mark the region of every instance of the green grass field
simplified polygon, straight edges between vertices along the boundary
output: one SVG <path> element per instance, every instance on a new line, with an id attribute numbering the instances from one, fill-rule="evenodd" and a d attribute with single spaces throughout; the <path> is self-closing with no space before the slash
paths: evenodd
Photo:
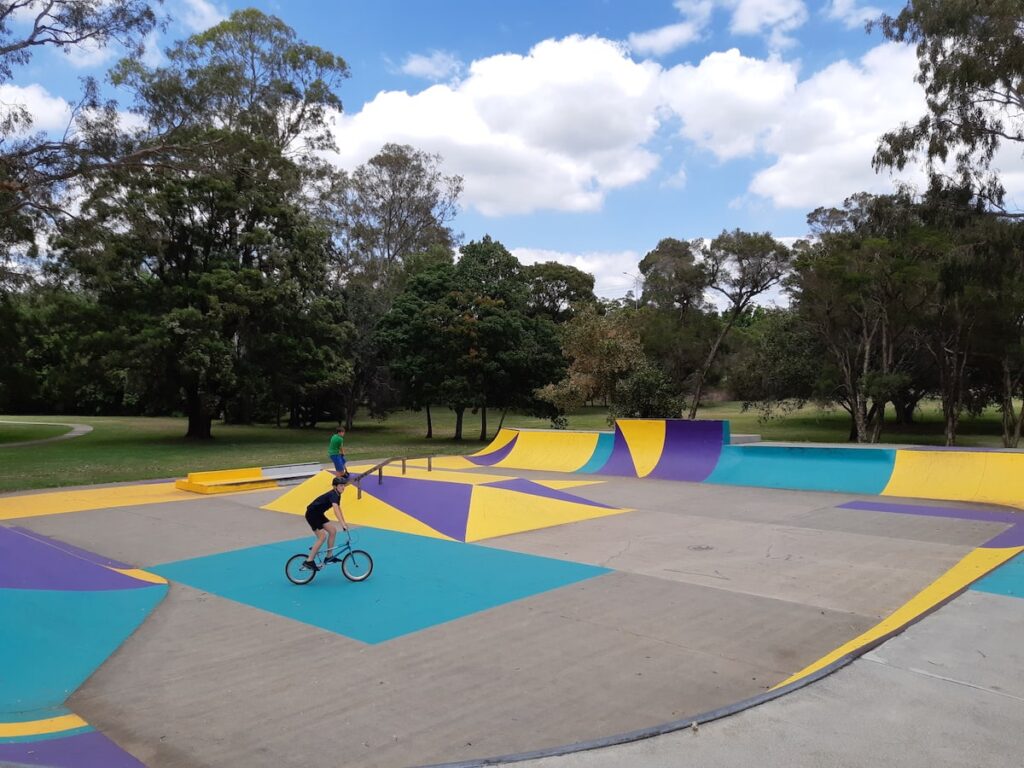
<path id="1" fill-rule="evenodd" d="M 292 430 L 270 426 L 214 425 L 214 440 L 203 443 L 183 439 L 186 423 L 181 418 L 71 417 L 66 421 L 93 425 L 93 432 L 75 439 L 19 448 L 17 442 L 55 436 L 68 431 L 63 427 L 0 424 L 0 492 L 63 486 L 183 476 L 190 471 L 304 462 L 324 462 L 331 425 L 324 424 L 315 429 Z M 481 448 L 479 416 L 466 415 L 463 442 L 453 441 L 454 413 L 438 408 L 434 414 L 434 440 L 425 440 L 425 415 L 412 412 L 395 413 L 383 422 L 360 420 L 346 438 L 346 448 L 350 459 L 471 453 Z M 763 439 L 839 443 L 847 440 L 849 422 L 845 413 L 811 407 L 762 423 L 755 412 L 743 412 L 739 403 L 720 403 L 701 409 L 701 418 L 731 420 L 732 432 L 760 434 Z M 943 441 L 941 413 L 936 403 L 929 403 L 919 413 L 917 425 L 886 428 L 882 442 L 941 445 Z M 965 446 L 1001 446 L 999 414 L 993 410 L 980 417 L 963 419 L 959 444 Z M 569 416 L 570 429 L 608 429 L 605 409 L 589 407 Z M 548 422 L 538 419 L 509 413 L 505 426 L 546 429 Z M 65 421 L 64 417 L 26 416 L 0 416 L 5 421 Z M 489 435 L 494 436 L 500 413 L 489 413 Z"/>

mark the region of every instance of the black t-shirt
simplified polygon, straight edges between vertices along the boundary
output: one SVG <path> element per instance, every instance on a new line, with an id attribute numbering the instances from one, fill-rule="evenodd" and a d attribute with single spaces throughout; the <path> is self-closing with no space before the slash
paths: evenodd
<path id="1" fill-rule="evenodd" d="M 313 500 L 307 507 L 307 512 L 324 513 L 331 508 L 333 504 L 340 504 L 341 496 L 337 489 L 332 489 Z"/>

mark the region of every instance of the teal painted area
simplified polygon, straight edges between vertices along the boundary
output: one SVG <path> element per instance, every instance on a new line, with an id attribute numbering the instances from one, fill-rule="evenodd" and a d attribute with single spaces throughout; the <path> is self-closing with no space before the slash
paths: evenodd
<path id="1" fill-rule="evenodd" d="M 14 713 L 52 708 L 64 702 L 142 622 L 167 591 L 166 584 L 139 589 L 92 591 L 65 591 L 0 589 L 0 616 L 3 620 L 0 642 L 0 712 L 4 720 Z"/>
<path id="2" fill-rule="evenodd" d="M 717 467 L 705 481 L 711 483 L 788 489 L 880 494 L 889 481 L 895 461 L 895 450 L 886 449 L 827 448 L 777 446 L 724 446 Z"/>
<path id="3" fill-rule="evenodd" d="M 593 454 L 586 464 L 578 470 L 579 472 L 592 473 L 599 471 L 606 463 L 612 452 L 614 444 L 614 433 L 603 433 L 599 434 L 597 443 Z"/>
<path id="4" fill-rule="evenodd" d="M 975 583 L 971 588 L 975 590 L 1010 597 L 1024 598 L 1024 553 L 1015 557 L 1005 564 Z"/>
<path id="5" fill-rule="evenodd" d="M 363 528 L 356 533 L 357 547 L 369 551 L 374 560 L 374 571 L 366 582 L 354 583 L 347 581 L 335 565 L 318 574 L 312 583 L 298 587 L 285 580 L 284 565 L 289 556 L 306 550 L 312 541 L 309 537 L 162 565 L 149 569 L 169 579 L 370 644 L 378 643 L 516 600 L 607 573 L 608 569 L 512 552 L 382 530 Z"/>

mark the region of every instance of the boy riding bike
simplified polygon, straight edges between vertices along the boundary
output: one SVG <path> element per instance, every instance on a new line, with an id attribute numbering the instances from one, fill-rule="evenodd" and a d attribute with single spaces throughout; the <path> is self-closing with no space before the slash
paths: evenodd
<path id="1" fill-rule="evenodd" d="M 317 537 L 302 568 L 316 572 L 318 568 L 314 560 L 326 538 L 329 550 L 333 550 L 335 539 L 338 529 L 337 524 L 326 517 L 327 510 L 332 509 L 343 530 L 349 530 L 341 510 L 341 494 L 348 481 L 348 475 L 332 478 L 332 489 L 313 500 L 307 507 L 304 517 Z M 332 553 L 324 563 L 340 562 Z"/>

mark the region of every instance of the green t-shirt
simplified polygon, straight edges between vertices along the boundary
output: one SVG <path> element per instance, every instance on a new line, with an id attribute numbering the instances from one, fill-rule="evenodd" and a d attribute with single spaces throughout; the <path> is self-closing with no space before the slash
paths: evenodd
<path id="1" fill-rule="evenodd" d="M 328 454 L 329 456 L 340 455 L 344 441 L 343 436 L 336 434 L 331 437 L 329 445 Z"/>

